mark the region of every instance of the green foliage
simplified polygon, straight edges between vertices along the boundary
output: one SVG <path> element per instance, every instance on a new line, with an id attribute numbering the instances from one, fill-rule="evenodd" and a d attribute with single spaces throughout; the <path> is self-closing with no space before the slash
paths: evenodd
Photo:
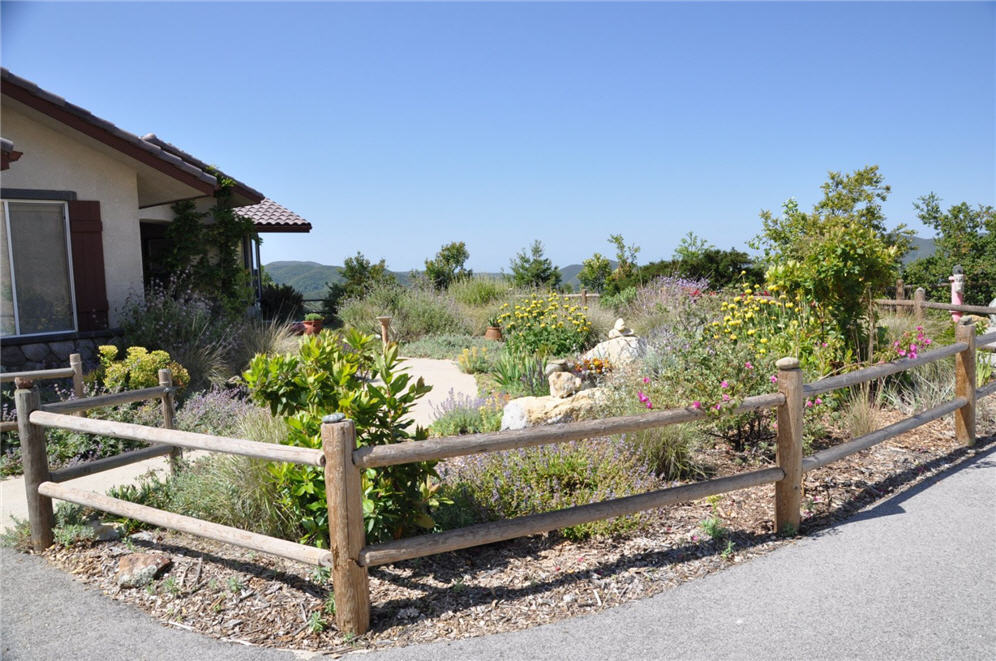
<path id="1" fill-rule="evenodd" d="M 608 280 L 612 273 L 612 268 L 608 259 L 596 252 L 591 258 L 587 259 L 582 262 L 582 268 L 577 275 L 577 279 L 583 287 L 593 292 L 600 293 L 603 291 Z"/>
<path id="2" fill-rule="evenodd" d="M 454 282 L 472 277 L 472 271 L 465 268 L 464 264 L 469 257 L 469 253 L 464 242 L 453 242 L 443 246 L 433 260 L 425 260 L 425 276 L 434 288 L 438 291 L 445 290 Z"/>
<path id="3" fill-rule="evenodd" d="M 748 254 L 735 249 L 723 250 L 716 247 L 689 231 L 676 249 L 673 259 L 649 263 L 639 268 L 639 280 L 645 283 L 661 276 L 678 276 L 691 279 L 705 279 L 713 289 L 722 289 L 741 281 L 760 283 L 764 278 L 763 270 L 755 264 Z"/>
<path id="4" fill-rule="evenodd" d="M 214 195 L 215 203 L 207 213 L 198 213 L 193 201 L 180 201 L 173 205 L 174 220 L 166 228 L 168 251 L 164 260 L 167 268 L 173 273 L 183 274 L 184 284 L 217 302 L 230 314 L 243 314 L 253 298 L 249 274 L 241 260 L 243 242 L 249 238 L 258 238 L 252 220 L 236 214 L 232 201 L 232 180 L 218 174 L 219 186 Z"/>
<path id="5" fill-rule="evenodd" d="M 457 360 L 458 366 L 462 372 L 470 374 L 490 372 L 493 356 L 489 355 L 487 347 L 471 347 L 463 349 Z"/>
<path id="6" fill-rule="evenodd" d="M 817 311 L 826 321 L 834 324 L 839 334 L 852 340 L 855 350 L 863 347 L 860 321 L 868 311 L 874 294 L 891 283 L 896 275 L 899 259 L 908 249 L 910 232 L 901 226 L 892 232 L 887 231 L 881 205 L 890 191 L 876 165 L 848 174 L 830 172 L 828 181 L 822 185 L 824 196 L 809 213 L 801 211 L 794 199 L 785 203 L 782 216 L 776 217 L 769 211 L 762 211 L 763 231 L 751 243 L 752 247 L 763 249 L 768 282 L 779 285 L 790 294 L 800 293 L 804 299 L 817 304 Z"/>
<path id="7" fill-rule="evenodd" d="M 172 372 L 173 384 L 178 388 L 183 388 L 189 381 L 189 374 L 183 366 L 172 360 L 167 352 L 160 350 L 150 352 L 142 346 L 132 346 L 127 349 L 125 357 L 117 361 L 118 347 L 111 345 L 101 345 L 99 348 L 101 367 L 98 377 L 109 391 L 115 392 L 153 387 L 159 385 L 158 370 L 167 368 Z"/>
<path id="8" fill-rule="evenodd" d="M 723 525 L 718 506 L 720 500 L 719 496 L 710 496 L 707 499 L 711 507 L 711 515 L 700 522 L 700 527 L 712 540 L 725 538 L 730 531 Z"/>
<path id="9" fill-rule="evenodd" d="M 372 446 L 427 438 L 426 430 L 421 427 L 409 428 L 409 415 L 417 400 L 431 389 L 421 379 L 412 383 L 410 375 L 398 371 L 399 362 L 396 345 L 392 345 L 382 354 L 377 353 L 378 339 L 355 330 L 328 332 L 303 338 L 297 354 L 255 357 L 244 376 L 255 402 L 268 407 L 273 414 L 286 420 L 288 431 L 287 443 L 295 446 L 321 448 L 321 417 L 332 412 L 341 412 L 355 423 L 358 446 Z M 439 501 L 429 480 L 436 477 L 433 461 L 367 470 L 363 477 L 364 514 L 368 537 L 372 541 L 395 538 L 435 526 L 429 511 Z M 317 468 L 278 463 L 270 469 L 280 488 L 282 501 L 307 530 L 306 540 L 319 545 L 327 543 L 328 531 L 323 472 Z"/>
<path id="10" fill-rule="evenodd" d="M 372 290 L 363 298 L 347 300 L 341 307 L 340 316 L 346 326 L 369 332 L 379 333 L 379 325 L 375 317 L 382 315 L 391 316 L 391 337 L 399 342 L 410 342 L 425 336 L 460 333 L 469 333 L 471 329 L 468 322 L 452 299 L 431 289 L 405 288 L 389 285 L 379 285 Z"/>
<path id="11" fill-rule="evenodd" d="M 404 345 L 401 350 L 404 356 L 457 360 L 464 350 L 473 348 L 485 349 L 494 345 L 493 341 L 467 335 L 443 334 L 426 336 Z"/>
<path id="12" fill-rule="evenodd" d="M 361 299 L 377 288 L 384 288 L 395 287 L 399 284 L 393 274 L 388 271 L 384 258 L 374 264 L 361 253 L 357 252 L 356 257 L 346 257 L 341 275 L 344 280 L 340 283 L 329 283 L 323 307 L 326 316 L 333 317 L 338 314 L 341 303 L 348 299 Z"/>
<path id="13" fill-rule="evenodd" d="M 518 287 L 556 289 L 561 284 L 561 275 L 559 271 L 553 264 L 551 260 L 545 257 L 542 242 L 536 239 L 527 253 L 525 249 L 517 254 L 510 262 L 513 283 Z"/>
<path id="14" fill-rule="evenodd" d="M 647 492 L 659 487 L 659 482 L 621 445 L 605 440 L 591 440 L 469 457 L 447 476 L 449 495 L 454 501 L 465 503 L 475 511 L 478 518 L 488 520 L 512 518 Z M 641 514 L 579 525 L 561 531 L 570 539 L 582 539 L 595 535 L 609 535 L 639 528 L 646 515 Z"/>
<path id="15" fill-rule="evenodd" d="M 299 317 L 303 309 L 303 295 L 288 284 L 276 285 L 271 283 L 263 286 L 260 303 L 262 316 L 267 319 L 295 319 Z"/>
<path id="16" fill-rule="evenodd" d="M 463 305 L 479 307 L 488 305 L 506 296 L 511 293 L 512 285 L 505 279 L 478 275 L 474 277 L 461 279 L 451 283 L 448 289 L 449 295 Z"/>
<path id="17" fill-rule="evenodd" d="M 627 247 L 621 234 L 611 234 L 608 241 L 615 246 L 617 266 L 610 276 L 609 285 L 609 293 L 615 293 L 627 287 L 635 285 L 638 267 L 636 259 L 640 248 L 634 244 Z"/>
<path id="18" fill-rule="evenodd" d="M 493 432 L 499 430 L 503 412 L 504 399 L 493 397 L 483 400 L 456 397 L 451 393 L 451 397 L 436 409 L 438 417 L 430 426 L 430 432 L 432 436 L 440 437 L 479 433 Z"/>
<path id="19" fill-rule="evenodd" d="M 618 312 L 635 301 L 637 294 L 637 287 L 630 286 L 612 293 L 603 293 L 598 302 L 601 306 Z"/>
<path id="20" fill-rule="evenodd" d="M 996 295 L 996 213 L 992 206 L 978 205 L 974 208 L 964 202 L 950 207 L 946 212 L 942 211 L 939 198 L 932 193 L 919 199 L 916 205 L 918 219 L 924 224 L 934 229 L 936 250 L 933 255 L 917 260 L 905 266 L 903 276 L 907 284 L 915 286 L 924 286 L 947 281 L 955 265 L 961 265 L 966 275 L 965 292 L 965 303 L 972 305 L 987 305 Z"/>
<path id="21" fill-rule="evenodd" d="M 545 373 L 545 362 L 543 358 L 522 352 L 504 351 L 493 364 L 492 371 L 496 381 L 503 391 L 511 396 L 544 396 L 549 394 L 549 383 Z"/>
<path id="22" fill-rule="evenodd" d="M 128 297 L 119 316 L 126 345 L 146 347 L 151 350 L 162 349 L 190 372 L 190 389 L 197 390 L 212 384 L 221 384 L 234 374 L 238 368 L 233 362 L 246 321 L 244 312 L 230 315 L 213 305 L 209 299 L 183 283 L 184 278 L 178 276 L 168 281 L 152 283 L 143 297 Z"/>
<path id="23" fill-rule="evenodd" d="M 554 293 L 544 297 L 534 294 L 511 306 L 504 304 L 499 320 L 506 336 L 506 345 L 512 352 L 546 357 L 553 356 L 564 356 L 586 348 L 592 340 L 592 327 L 582 307 L 574 304 L 567 298 Z"/>

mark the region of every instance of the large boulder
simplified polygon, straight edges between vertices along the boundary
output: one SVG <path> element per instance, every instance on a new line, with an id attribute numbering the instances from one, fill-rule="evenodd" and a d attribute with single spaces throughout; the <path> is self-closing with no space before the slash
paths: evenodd
<path id="1" fill-rule="evenodd" d="M 602 390 L 597 388 L 580 391 L 568 398 L 561 398 L 552 396 L 519 398 L 511 401 L 504 407 L 501 430 L 523 429 L 532 426 L 575 421 L 594 417 L 597 412 L 597 406 L 602 395 Z"/>
<path id="2" fill-rule="evenodd" d="M 580 390 L 582 385 L 582 381 L 580 377 L 570 372 L 554 372 L 548 376 L 550 395 L 553 397 L 562 399 L 570 397 Z"/>
<path id="3" fill-rule="evenodd" d="M 645 355 L 647 347 L 645 340 L 635 335 L 625 335 L 616 337 L 602 342 L 581 356 L 583 360 L 598 358 L 609 363 L 614 368 L 622 367 L 637 360 Z"/>

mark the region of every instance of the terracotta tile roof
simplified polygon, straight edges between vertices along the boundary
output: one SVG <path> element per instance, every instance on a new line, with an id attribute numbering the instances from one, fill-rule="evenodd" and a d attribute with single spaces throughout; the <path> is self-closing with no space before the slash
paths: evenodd
<path id="1" fill-rule="evenodd" d="M 257 232 L 309 232 L 312 228 L 311 223 L 288 209 L 265 197 L 261 203 L 254 205 L 237 208 L 237 214 L 253 219 Z"/>
<path id="2" fill-rule="evenodd" d="M 186 162 L 206 172 L 216 171 L 225 177 L 227 177 L 233 181 L 237 192 L 254 202 L 258 202 L 264 200 L 264 195 L 228 174 L 217 169 L 176 146 L 159 138 L 155 133 L 147 133 L 142 139 L 180 158 Z"/>

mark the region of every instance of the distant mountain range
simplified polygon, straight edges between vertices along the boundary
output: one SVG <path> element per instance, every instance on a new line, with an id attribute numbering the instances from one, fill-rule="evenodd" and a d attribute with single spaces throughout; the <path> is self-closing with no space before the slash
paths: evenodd
<path id="1" fill-rule="evenodd" d="M 303 294 L 305 299 L 323 299 L 327 290 L 327 283 L 342 282 L 342 266 L 326 265 L 308 261 L 277 261 L 264 265 L 264 269 L 276 283 L 282 285 L 287 284 Z M 935 250 L 934 240 L 914 237 L 912 249 L 903 259 L 903 263 L 907 264 L 917 259 L 932 255 Z M 582 268 L 582 264 L 571 264 L 560 269 L 562 282 L 577 290 L 579 286 L 577 276 Z M 410 284 L 410 272 L 390 271 L 402 285 Z M 499 278 L 500 273 L 476 273 Z"/>

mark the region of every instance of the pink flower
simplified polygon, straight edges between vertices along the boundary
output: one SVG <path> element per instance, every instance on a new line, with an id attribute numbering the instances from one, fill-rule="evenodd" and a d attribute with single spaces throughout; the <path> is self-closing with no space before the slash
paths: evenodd
<path id="1" fill-rule="evenodd" d="M 644 377 L 643 379 L 643 383 L 645 384 L 649 384 L 650 383 L 650 379 L 648 377 Z"/>
<path id="2" fill-rule="evenodd" d="M 729 385 L 728 381 L 724 380 L 722 380 L 720 386 L 725 389 L 729 387 Z"/>
<path id="3" fill-rule="evenodd" d="M 774 384 L 778 382 L 778 379 L 776 375 L 772 375 L 770 378 L 771 383 Z"/>
<path id="4" fill-rule="evenodd" d="M 642 391 L 638 391 L 638 400 L 643 403 L 645 403 L 650 400 L 649 399 Z"/>
<path id="5" fill-rule="evenodd" d="M 817 405 L 821 405 L 823 402 L 824 401 L 820 398 L 818 396 L 815 400 L 815 404 Z"/>
<path id="6" fill-rule="evenodd" d="M 806 408 L 812 408 L 813 406 L 813 401 L 811 400 L 806 400 L 805 404 Z"/>
<path id="7" fill-rule="evenodd" d="M 653 407 L 652 403 L 650 401 L 646 401 L 645 404 L 648 409 L 652 409 Z"/>
<path id="8" fill-rule="evenodd" d="M 715 406 L 715 410 L 717 410 L 717 411 L 721 409 L 721 404 L 717 403 Z"/>
<path id="9" fill-rule="evenodd" d="M 746 361 L 744 365 L 745 368 L 749 370 L 752 370 L 754 367 L 750 361 Z"/>
<path id="10" fill-rule="evenodd" d="M 727 402 L 731 399 L 729 395 L 724 393 L 722 396 L 722 400 L 723 402 Z"/>
<path id="11" fill-rule="evenodd" d="M 696 410 L 700 410 L 701 408 L 701 402 L 697 400 L 691 403 L 691 408 L 695 409 Z"/>

